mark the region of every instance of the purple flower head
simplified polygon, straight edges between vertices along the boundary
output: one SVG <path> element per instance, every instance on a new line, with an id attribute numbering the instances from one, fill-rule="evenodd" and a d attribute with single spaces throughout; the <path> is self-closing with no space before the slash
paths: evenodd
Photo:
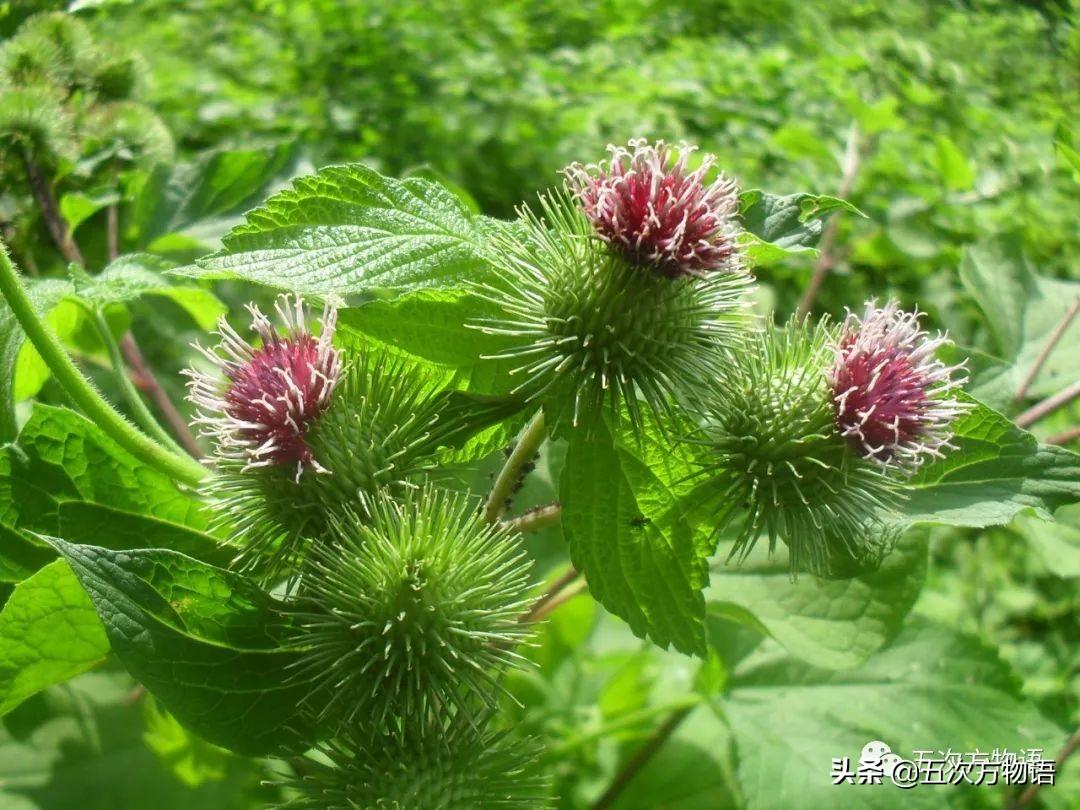
<path id="1" fill-rule="evenodd" d="M 882 307 L 870 300 L 861 318 L 849 312 L 834 350 L 835 358 L 829 377 L 838 428 L 849 444 L 867 458 L 912 471 L 929 457 L 942 457 L 942 449 L 950 447 L 951 422 L 971 407 L 951 396 L 951 392 L 965 381 L 954 375 L 963 365 L 949 366 L 934 357 L 935 350 L 951 342 L 943 335 L 931 336 L 919 326 L 919 312 L 903 312 L 895 300 Z"/>
<path id="2" fill-rule="evenodd" d="M 252 317 L 252 329 L 262 341 L 257 349 L 247 342 L 222 317 L 216 333 L 222 340 L 212 351 L 195 345 L 222 372 L 220 377 L 189 369 L 189 400 L 197 406 L 196 424 L 203 425 L 203 434 L 214 438 L 220 457 L 245 461 L 244 470 L 296 463 L 297 481 L 306 466 L 325 473 L 314 457 L 305 439 L 308 429 L 330 405 L 330 397 L 341 375 L 341 354 L 331 346 L 336 323 L 336 309 L 328 304 L 324 310 L 318 339 L 307 329 L 308 314 L 302 298 L 281 295 L 274 307 L 286 329 L 282 335 L 254 304 L 246 306 Z"/>
<path id="3" fill-rule="evenodd" d="M 687 159 L 695 148 L 685 145 L 674 148 L 660 140 L 655 146 L 642 139 L 633 139 L 626 148 L 609 144 L 610 160 L 594 165 L 573 164 L 563 170 L 570 188 L 601 239 L 632 263 L 652 267 L 667 277 L 701 276 L 714 271 L 740 272 L 741 264 L 735 239 L 739 229 L 735 217 L 739 208 L 737 184 L 722 175 L 707 186 L 703 180 L 715 162 L 715 156 L 707 153 L 697 170 L 687 171 Z"/>

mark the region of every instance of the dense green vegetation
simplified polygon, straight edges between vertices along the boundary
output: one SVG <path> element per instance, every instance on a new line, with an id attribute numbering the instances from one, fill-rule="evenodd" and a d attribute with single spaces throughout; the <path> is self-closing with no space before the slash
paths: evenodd
<path id="1" fill-rule="evenodd" d="M 149 368 L 184 422 L 191 414 L 180 372 L 220 315 L 273 297 L 273 279 L 220 272 L 264 235 L 222 237 L 290 181 L 332 164 L 360 162 L 386 176 L 441 184 L 460 204 L 452 226 L 486 215 L 506 219 L 557 182 L 566 164 L 601 160 L 606 145 L 639 137 L 697 144 L 746 190 L 807 194 L 823 216 L 771 226 L 744 195 L 746 227 L 756 236 L 754 309 L 782 323 L 800 307 L 838 319 L 872 297 L 927 312 L 927 326 L 948 330 L 972 377 L 966 390 L 984 404 L 961 437 L 961 460 L 924 469 L 906 514 L 916 521 L 878 571 L 842 581 L 789 580 L 786 556 L 769 560 L 761 543 L 741 569 L 714 558 L 703 625 L 711 644 L 694 658 L 656 646 L 657 627 L 571 585 L 526 654 L 536 667 L 508 673 L 498 722 L 517 740 L 536 737 L 558 807 L 672 808 L 926 805 L 998 808 L 1021 794 L 1005 786 L 913 790 L 831 788 L 829 763 L 880 737 L 899 750 L 948 745 L 965 752 L 1042 739 L 1053 758 L 1080 724 L 1080 527 L 1077 399 L 1044 415 L 1029 410 L 1080 381 L 1080 318 L 1068 320 L 1080 295 L 1080 37 L 1067 2 L 983 0 L 763 0 L 431 2 L 85 0 L 65 3 L 0 2 L 0 234 L 30 286 L 32 302 L 83 372 L 136 423 L 174 447 L 160 402 L 143 403 Z M 281 801 L 296 764 L 267 749 L 176 720 L 175 694 L 153 688 L 160 673 L 136 673 L 103 628 L 70 569 L 28 532 L 99 546 L 105 529 L 124 535 L 110 549 L 172 548 L 213 564 L 226 562 L 200 505 L 71 411 L 64 389 L 4 307 L 0 320 L 1 442 L 0 509 L 0 806 L 16 808 L 255 808 Z M 318 288 L 307 293 L 343 293 L 342 334 L 396 346 L 474 394 L 506 394 L 482 377 L 478 332 L 461 329 L 476 303 L 459 292 L 404 298 L 375 284 Z M 512 505 L 515 515 L 572 491 L 599 502 L 621 486 L 640 496 L 632 472 L 597 486 L 575 442 L 560 436 L 545 445 Z M 529 414 L 496 412 L 451 462 L 455 488 L 486 492 L 505 461 L 500 451 Z M 525 537 L 537 595 L 567 568 L 565 537 L 556 525 Z M 1079 755 L 1027 805 L 1066 809 L 1080 801 Z M 64 606 L 75 640 L 50 651 L 49 613 Z M 647 528 L 646 508 L 610 542 L 632 544 Z M 138 586 L 128 595 L 148 626 L 158 609 Z M 102 563 L 60 549 L 78 574 Z M 640 765 L 635 756 L 662 736 L 662 745 Z M 316 210 L 314 185 L 297 197 Z M 629 771 L 631 786 L 603 798 Z M 111 370 L 126 362 L 136 385 Z"/>

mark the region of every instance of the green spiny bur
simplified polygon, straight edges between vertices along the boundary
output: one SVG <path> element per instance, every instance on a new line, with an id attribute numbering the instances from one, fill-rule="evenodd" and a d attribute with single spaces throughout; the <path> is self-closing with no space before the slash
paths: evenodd
<path id="1" fill-rule="evenodd" d="M 768 536 L 771 553 L 781 540 L 789 547 L 792 573 L 807 569 L 816 575 L 841 575 L 858 566 L 877 563 L 892 539 L 890 514 L 900 498 L 897 482 L 881 469 L 852 452 L 838 431 L 825 371 L 832 357 L 829 347 L 831 332 L 827 325 L 811 326 L 793 323 L 786 328 L 767 327 L 752 340 L 746 353 L 728 366 L 701 403 L 702 425 L 692 440 L 702 448 L 703 474 L 710 477 L 698 492 L 712 492 L 718 534 L 734 527 L 735 541 L 728 558 L 744 559 L 762 533 Z"/>
<path id="2" fill-rule="evenodd" d="M 473 703 L 493 707 L 501 691 L 496 678 L 503 668 L 523 661 L 514 649 L 528 636 L 529 628 L 518 620 L 527 605 L 529 565 L 513 532 L 484 522 L 470 499 L 426 486 L 394 500 L 385 492 L 364 500 L 367 520 L 348 516 L 332 520 L 332 541 L 315 547 L 300 584 L 298 648 L 305 652 L 296 677 L 311 680 L 312 702 L 320 720 L 339 724 L 374 723 L 376 728 L 391 728 L 401 717 L 410 722 L 446 711 L 469 712 Z"/>
<path id="3" fill-rule="evenodd" d="M 540 214 L 525 209 L 517 226 L 503 230 L 493 238 L 492 259 L 498 278 L 479 292 L 502 310 L 502 316 L 476 325 L 486 332 L 513 337 L 517 344 L 496 356 L 518 363 L 513 373 L 521 377 L 519 390 L 542 402 L 553 432 L 594 421 L 605 408 L 616 414 L 623 408 L 635 424 L 641 424 L 641 403 L 660 414 L 703 379 L 714 376 L 724 352 L 732 347 L 739 329 L 743 294 L 751 279 L 742 273 L 713 273 L 704 278 L 668 278 L 627 262 L 596 237 L 588 220 L 563 191 L 540 197 Z"/>
<path id="4" fill-rule="evenodd" d="M 538 764 L 540 749 L 533 739 L 516 739 L 490 728 L 492 718 L 487 714 L 474 723 L 461 718 L 433 721 L 423 734 L 413 737 L 379 736 L 359 742 L 348 738 L 320 749 L 326 761 L 305 760 L 309 775 L 286 783 L 299 795 L 282 806 L 296 810 L 461 810 L 479 808 L 534 810 L 551 806 L 550 785 Z"/>
<path id="5" fill-rule="evenodd" d="M 367 517 L 367 497 L 386 487 L 395 492 L 429 469 L 441 435 L 437 429 L 440 413 L 437 382 L 412 365 L 375 352 L 346 352 L 343 379 L 334 392 L 331 405 L 306 436 L 314 457 L 325 471 L 306 470 L 298 478 L 291 466 L 243 470 L 242 462 L 222 462 L 221 472 L 204 487 L 216 513 L 216 528 L 228 534 L 241 547 L 238 563 L 270 584 L 297 570 L 311 547 L 325 540 L 334 516 Z"/>

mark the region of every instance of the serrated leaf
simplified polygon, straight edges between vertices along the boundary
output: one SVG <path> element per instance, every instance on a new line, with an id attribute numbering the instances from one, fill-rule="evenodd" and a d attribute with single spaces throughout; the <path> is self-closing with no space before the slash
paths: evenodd
<path id="1" fill-rule="evenodd" d="M 1025 378 L 1068 310 L 1080 297 L 1080 282 L 1043 277 L 1035 273 L 1016 240 L 1004 238 L 979 244 L 966 249 L 960 269 L 960 280 L 982 310 L 999 356 L 1015 365 L 1018 379 Z M 1080 319 L 1075 317 L 1045 361 L 1029 389 L 1030 395 L 1036 398 L 1051 395 L 1080 378 Z"/>
<path id="2" fill-rule="evenodd" d="M 678 509 L 675 497 L 648 466 L 623 448 L 617 448 L 606 426 L 598 426 L 589 436 L 580 431 L 572 434 L 560 483 L 560 497 L 563 507 L 562 526 L 573 564 L 584 574 L 594 597 L 609 610 L 626 621 L 637 636 L 646 637 L 664 648 L 670 645 L 687 654 L 705 654 L 705 604 L 702 592 L 708 577 L 706 556 Z"/>
<path id="3" fill-rule="evenodd" d="M 858 669 L 841 672 L 819 670 L 793 659 L 769 654 L 764 648 L 753 656 L 737 671 L 730 694 L 722 700 L 721 710 L 730 723 L 738 750 L 738 778 L 748 807 L 775 809 L 846 805 L 879 808 L 918 806 L 948 807 L 955 792 L 925 784 L 903 792 L 887 784 L 880 786 L 832 785 L 831 758 L 849 757 L 856 768 L 862 747 L 872 740 L 882 740 L 903 758 L 914 759 L 916 749 L 959 751 L 1035 748 L 1058 751 L 1066 735 L 1021 696 L 1018 680 L 997 656 L 995 651 L 973 638 L 918 620 L 911 622 L 892 643 Z"/>
<path id="4" fill-rule="evenodd" d="M 124 552 L 71 544 L 50 537 L 49 542 L 62 554 L 96 607 L 113 650 L 128 670 L 182 723 L 207 740 L 241 754 L 256 755 L 287 750 L 299 743 L 304 728 L 296 713 L 307 689 L 289 676 L 297 654 L 282 649 L 286 620 L 276 601 L 237 574 L 208 565 L 175 552 L 152 549 Z"/>
<path id="5" fill-rule="evenodd" d="M 478 364 L 482 356 L 492 354 L 505 347 L 506 341 L 467 326 L 494 315 L 495 306 L 463 290 L 450 289 L 446 290 L 424 290 L 405 294 L 389 300 L 374 300 L 357 307 L 339 310 L 339 327 L 357 331 L 416 356 L 438 364 L 459 368 Z"/>
<path id="6" fill-rule="evenodd" d="M 875 572 L 849 579 L 816 581 L 804 578 L 792 583 L 787 560 L 770 560 L 762 543 L 739 568 L 715 569 L 705 596 L 711 605 L 733 605 L 748 612 L 754 620 L 792 655 L 816 666 L 828 669 L 848 669 L 858 666 L 896 634 L 919 594 L 925 578 L 927 562 L 927 541 L 925 532 L 917 530 L 908 533 Z"/>
<path id="7" fill-rule="evenodd" d="M 999 413 L 977 402 L 974 408 L 955 423 L 954 449 L 947 452 L 945 457 L 925 466 L 909 481 L 911 494 L 903 510 L 911 520 L 961 526 L 982 527 L 1007 524 L 1016 514 L 1029 510 L 1046 519 L 1051 519 L 1054 509 L 1080 500 L 1080 456 L 1061 447 L 1040 445 L 1034 436 L 1020 428 Z"/>
<path id="8" fill-rule="evenodd" d="M 16 586 L 0 614 L 0 717 L 36 692 L 79 674 L 101 661 L 109 651 L 109 645 L 97 614 L 68 565 L 63 560 L 55 560 Z"/>
<path id="9" fill-rule="evenodd" d="M 169 280 L 164 274 L 175 266 L 174 262 L 149 254 L 129 254 L 120 257 L 111 263 L 100 273 L 76 284 L 75 296 L 93 305 L 102 306 L 118 303 L 127 303 L 147 294 L 170 299 L 187 312 L 195 323 L 203 330 L 211 330 L 219 318 L 227 312 L 227 308 L 210 290 L 190 285 L 179 285 Z"/>
<path id="10" fill-rule="evenodd" d="M 402 180 L 386 177 L 361 164 L 331 167 L 295 181 L 292 188 L 270 198 L 264 206 L 249 213 L 245 224 L 233 229 L 224 239 L 224 250 L 198 262 L 198 267 L 188 269 L 195 275 L 238 278 L 303 293 L 348 295 L 378 288 L 407 289 L 449 285 L 483 271 L 485 264 L 478 247 L 478 231 L 473 215 L 451 191 L 421 177 Z"/>
<path id="11" fill-rule="evenodd" d="M 741 216 L 748 235 L 743 241 L 752 258 L 763 263 L 772 262 L 789 255 L 813 251 L 824 229 L 824 220 L 830 214 L 846 211 L 862 216 L 861 212 L 851 204 L 839 198 L 802 193 L 780 196 L 753 189 L 740 194 Z"/>

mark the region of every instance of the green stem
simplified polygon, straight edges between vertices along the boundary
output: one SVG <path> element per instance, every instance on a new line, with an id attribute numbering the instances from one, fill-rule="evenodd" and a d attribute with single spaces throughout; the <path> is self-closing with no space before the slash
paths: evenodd
<path id="1" fill-rule="evenodd" d="M 90 307 L 86 307 L 106 348 L 114 374 L 131 408 L 135 420 L 147 433 L 177 454 L 184 454 L 183 450 L 156 420 L 142 398 L 127 372 L 119 346 L 115 340 L 101 311 Z"/>
<path id="2" fill-rule="evenodd" d="M 515 487 L 521 479 L 525 465 L 530 462 L 545 438 L 545 423 L 543 411 L 539 409 L 521 436 L 499 474 L 485 505 L 484 517 L 487 522 L 494 523 L 499 520 L 505 510 L 508 499 L 513 495 Z"/>
<path id="3" fill-rule="evenodd" d="M 692 703 L 673 712 L 645 743 L 627 762 L 616 776 L 607 790 L 592 806 L 592 810 L 608 810 L 633 779 L 667 741 L 678 727 L 694 708 Z"/>
<path id="4" fill-rule="evenodd" d="M 522 533 L 539 531 L 544 528 L 557 524 L 561 518 L 562 508 L 560 503 L 553 502 L 529 510 L 516 517 L 507 519 L 502 522 L 505 527 Z"/>
<path id="5" fill-rule="evenodd" d="M 190 458 L 178 456 L 155 442 L 139 431 L 111 407 L 78 370 L 57 339 L 45 326 L 36 313 L 9 257 L 5 246 L 0 242 L 0 290 L 32 344 L 72 401 L 107 434 L 136 458 L 189 485 L 197 485 L 207 474 L 206 469 Z"/>
<path id="6" fill-rule="evenodd" d="M 660 705 L 647 707 L 627 713 L 603 725 L 577 735 L 567 740 L 556 748 L 555 755 L 562 755 L 593 741 L 613 734 L 635 728 L 662 715 L 673 715 L 682 717 L 702 702 L 698 695 L 688 695 L 683 698 Z"/>

